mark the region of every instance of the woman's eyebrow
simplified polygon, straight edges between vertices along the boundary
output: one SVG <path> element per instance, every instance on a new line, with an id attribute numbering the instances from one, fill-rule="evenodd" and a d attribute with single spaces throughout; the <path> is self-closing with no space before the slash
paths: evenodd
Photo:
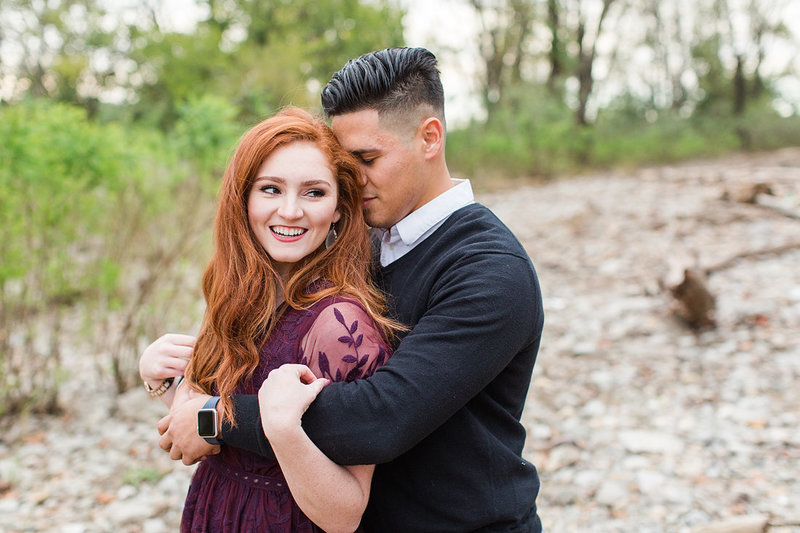
<path id="1" fill-rule="evenodd" d="M 282 184 L 286 184 L 286 179 L 276 176 L 263 175 L 255 177 L 255 182 L 264 181 L 273 181 Z M 330 186 L 331 185 L 330 181 L 322 179 L 309 179 L 301 182 L 301 186 L 313 186 L 322 184 Z"/>

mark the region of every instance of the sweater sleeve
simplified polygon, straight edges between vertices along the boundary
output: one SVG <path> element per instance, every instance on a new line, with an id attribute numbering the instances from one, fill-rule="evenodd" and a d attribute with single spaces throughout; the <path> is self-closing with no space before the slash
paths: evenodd
<path id="1" fill-rule="evenodd" d="M 390 461 L 409 450 L 446 421 L 490 383 L 509 364 L 516 354 L 540 339 L 543 323 L 541 296 L 536 276 L 527 258 L 505 253 L 483 253 L 464 257 L 441 274 L 429 296 L 426 312 L 404 338 L 387 363 L 369 378 L 348 383 L 333 383 L 324 389 L 303 416 L 303 427 L 311 439 L 326 455 L 339 464 L 376 464 Z M 236 398 L 237 420 L 254 424 L 245 440 L 223 434 L 226 442 L 264 454 L 270 451 L 258 425 L 257 400 Z"/>

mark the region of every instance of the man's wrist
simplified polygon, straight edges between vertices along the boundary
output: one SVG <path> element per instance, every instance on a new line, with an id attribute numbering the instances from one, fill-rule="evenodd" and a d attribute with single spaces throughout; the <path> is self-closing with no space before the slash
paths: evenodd
<path id="1" fill-rule="evenodd" d="M 233 415 L 237 422 L 236 427 L 231 426 L 228 421 L 223 420 L 222 427 L 222 435 L 226 445 L 249 451 L 270 459 L 276 458 L 263 432 L 259 410 L 258 395 L 251 395 L 235 395 L 231 396 Z"/>
<path id="2" fill-rule="evenodd" d="M 217 410 L 217 408 L 220 398 L 219 396 L 213 396 L 208 399 L 203 407 L 198 411 L 197 416 L 198 421 L 197 426 L 198 435 L 210 444 L 217 445 L 222 444 L 221 425 L 221 417 Z"/>

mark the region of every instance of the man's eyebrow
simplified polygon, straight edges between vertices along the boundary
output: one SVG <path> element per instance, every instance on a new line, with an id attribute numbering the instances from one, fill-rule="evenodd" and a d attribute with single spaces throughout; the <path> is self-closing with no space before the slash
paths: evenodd
<path id="1" fill-rule="evenodd" d="M 364 149 L 351 150 L 350 153 L 355 156 L 360 156 L 367 153 L 373 153 L 377 151 L 376 149 L 366 148 Z"/>

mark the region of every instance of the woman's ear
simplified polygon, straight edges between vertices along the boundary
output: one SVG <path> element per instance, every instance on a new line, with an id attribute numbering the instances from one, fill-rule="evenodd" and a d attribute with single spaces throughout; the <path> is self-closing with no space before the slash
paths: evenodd
<path id="1" fill-rule="evenodd" d="M 338 222 L 341 218 L 341 213 L 337 207 L 332 220 L 332 223 L 334 223 Z"/>

